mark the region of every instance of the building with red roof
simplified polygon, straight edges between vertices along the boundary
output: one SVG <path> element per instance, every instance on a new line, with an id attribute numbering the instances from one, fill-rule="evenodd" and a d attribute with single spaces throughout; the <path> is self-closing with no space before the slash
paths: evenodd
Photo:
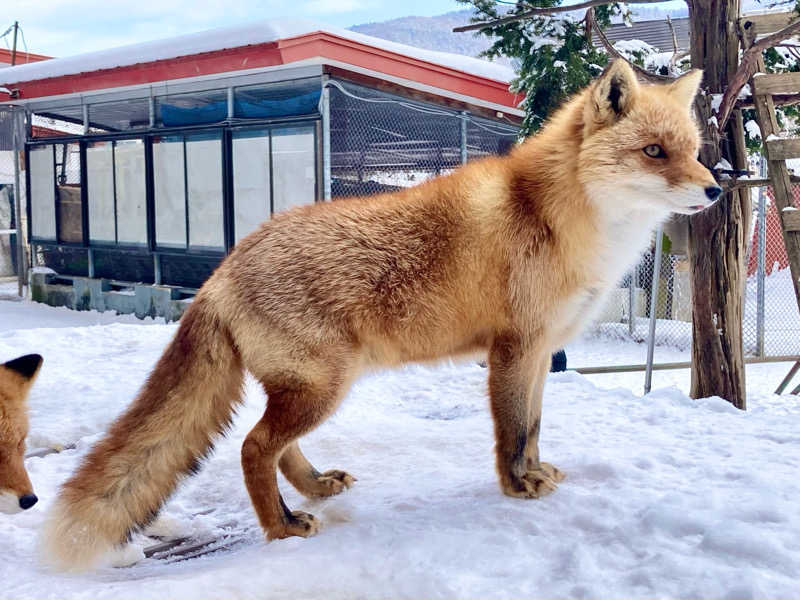
<path id="1" fill-rule="evenodd" d="M 181 293 L 199 286 L 236 242 L 272 214 L 297 205 L 395 189 L 450 170 L 471 159 L 503 151 L 515 139 L 523 113 L 518 107 L 523 97 L 508 90 L 513 73 L 508 67 L 469 57 L 425 50 L 307 21 L 269 21 L 0 69 L 0 111 L 11 108 L 24 114 L 29 241 L 38 260 L 65 278 L 102 279 L 105 286 L 135 284 L 170 286 Z"/>

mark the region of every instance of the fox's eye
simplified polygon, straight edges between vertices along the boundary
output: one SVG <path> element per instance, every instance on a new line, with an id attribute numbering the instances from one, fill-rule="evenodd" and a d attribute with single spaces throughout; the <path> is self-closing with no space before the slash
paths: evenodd
<path id="1" fill-rule="evenodd" d="M 660 145 L 655 144 L 651 144 L 643 148 L 643 152 L 648 156 L 654 158 L 666 158 L 666 153 Z"/>

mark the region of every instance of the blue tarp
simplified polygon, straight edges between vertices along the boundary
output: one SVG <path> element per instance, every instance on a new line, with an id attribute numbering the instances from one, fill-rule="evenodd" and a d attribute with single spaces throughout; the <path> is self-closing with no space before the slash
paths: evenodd
<path id="1" fill-rule="evenodd" d="M 254 101 L 234 100 L 234 117 L 239 118 L 267 118 L 309 114 L 316 112 L 322 90 L 315 90 L 298 96 L 279 100 L 260 100 Z M 181 107 L 164 103 L 160 104 L 162 126 L 171 127 L 214 123 L 224 121 L 227 117 L 227 101 L 219 101 L 196 107 Z"/>

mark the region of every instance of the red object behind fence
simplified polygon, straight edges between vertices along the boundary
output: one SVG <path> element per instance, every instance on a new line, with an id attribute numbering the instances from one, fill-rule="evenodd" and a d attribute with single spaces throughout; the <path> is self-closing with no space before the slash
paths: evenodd
<path id="1" fill-rule="evenodd" d="M 788 267 L 788 257 L 784 246 L 781 223 L 777 208 L 775 204 L 774 195 L 771 187 L 766 187 L 766 193 L 769 200 L 767 205 L 766 216 L 765 257 L 765 272 L 768 276 L 777 267 L 779 271 Z M 752 244 L 752 250 L 750 254 L 747 272 L 749 277 L 757 272 L 758 252 L 758 227 L 756 226 L 753 231 Z M 793 205 L 800 208 L 800 186 L 793 186 Z"/>

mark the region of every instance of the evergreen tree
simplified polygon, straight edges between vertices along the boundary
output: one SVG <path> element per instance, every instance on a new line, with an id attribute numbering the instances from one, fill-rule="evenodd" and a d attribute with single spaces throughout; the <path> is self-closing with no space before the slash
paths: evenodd
<path id="1" fill-rule="evenodd" d="M 600 49 L 595 48 L 587 34 L 584 21 L 576 19 L 567 12 L 553 16 L 537 16 L 527 19 L 488 26 L 479 32 L 494 39 L 492 46 L 483 54 L 489 58 L 503 56 L 511 58 L 519 77 L 512 82 L 511 91 L 526 93 L 522 106 L 526 114 L 522 129 L 523 136 L 535 132 L 552 110 L 562 103 L 564 99 L 584 87 L 603 70 L 608 61 L 607 55 Z M 560 5 L 562 0 L 534 0 L 530 2 L 518 2 L 511 7 L 505 2 L 494 0 L 457 0 L 462 3 L 472 5 L 474 9 L 473 22 L 493 21 L 503 17 L 526 12 L 532 7 L 550 7 Z M 614 3 L 596 7 L 595 17 L 601 28 L 609 25 L 612 14 L 622 14 L 621 4 Z"/>

